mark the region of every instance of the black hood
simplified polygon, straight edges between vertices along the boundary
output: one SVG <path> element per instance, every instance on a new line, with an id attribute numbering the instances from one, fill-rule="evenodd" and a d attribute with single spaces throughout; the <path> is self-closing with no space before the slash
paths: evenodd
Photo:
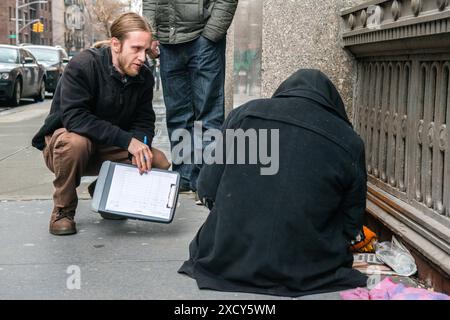
<path id="1" fill-rule="evenodd" d="M 325 74 L 318 70 L 312 69 L 300 69 L 282 83 L 274 93 L 273 98 L 286 97 L 303 97 L 317 102 L 318 104 L 339 117 L 351 125 L 351 124 L 346 113 L 344 104 L 337 90 L 333 84 Z"/>

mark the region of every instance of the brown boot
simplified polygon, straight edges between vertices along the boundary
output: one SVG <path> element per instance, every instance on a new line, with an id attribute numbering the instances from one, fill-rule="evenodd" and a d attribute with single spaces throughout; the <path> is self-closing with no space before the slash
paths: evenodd
<path id="1" fill-rule="evenodd" d="M 49 232 L 54 235 L 67 235 L 74 234 L 77 232 L 76 228 L 76 224 L 74 220 L 75 212 L 73 211 L 65 211 L 61 208 L 53 210 L 50 221 Z"/>

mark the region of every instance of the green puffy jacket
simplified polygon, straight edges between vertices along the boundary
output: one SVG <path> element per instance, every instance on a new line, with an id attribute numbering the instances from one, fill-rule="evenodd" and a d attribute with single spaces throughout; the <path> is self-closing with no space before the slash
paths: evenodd
<path id="1" fill-rule="evenodd" d="M 216 42 L 224 37 L 232 21 L 239 0 L 143 0 L 143 12 L 145 16 L 151 24 L 157 39 L 163 44 L 174 44 L 187 42 L 196 39 L 201 35 L 212 41 Z"/>

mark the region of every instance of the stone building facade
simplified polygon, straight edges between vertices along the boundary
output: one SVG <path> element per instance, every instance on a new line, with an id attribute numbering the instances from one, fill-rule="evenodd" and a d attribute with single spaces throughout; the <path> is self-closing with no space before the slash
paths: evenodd
<path id="1" fill-rule="evenodd" d="M 342 96 L 348 112 L 352 116 L 352 107 L 353 85 L 355 77 L 353 58 L 343 49 L 340 35 L 342 22 L 340 18 L 340 10 L 362 3 L 362 0 L 332 0 L 328 1 L 300 0 L 285 1 L 281 0 L 264 0 L 263 10 L 262 57 L 262 96 L 267 97 L 271 95 L 282 81 L 288 76 L 300 68 L 316 68 L 328 75 L 338 89 Z"/>
<path id="2" fill-rule="evenodd" d="M 316 68 L 322 70 L 335 83 L 343 98 L 348 112 L 352 116 L 352 103 L 354 76 L 354 58 L 344 50 L 340 36 L 342 22 L 340 16 L 340 10 L 362 3 L 364 0 L 336 0 L 330 1 L 296 0 L 287 1 L 279 0 L 240 0 L 234 22 L 228 36 L 228 45 L 234 49 L 228 51 L 228 64 L 233 66 L 228 68 L 228 87 L 232 85 L 233 89 L 228 88 L 227 110 L 257 96 L 270 97 L 281 82 L 294 72 L 300 68 Z M 257 79 L 257 92 L 251 96 L 242 97 L 242 90 L 239 95 L 236 87 L 242 87 L 242 77 L 238 79 L 239 72 L 236 68 L 240 63 L 235 61 L 241 44 L 250 39 L 251 44 L 258 47 L 260 51 L 259 64 L 259 75 Z M 234 91 L 234 100 L 230 98 Z"/>

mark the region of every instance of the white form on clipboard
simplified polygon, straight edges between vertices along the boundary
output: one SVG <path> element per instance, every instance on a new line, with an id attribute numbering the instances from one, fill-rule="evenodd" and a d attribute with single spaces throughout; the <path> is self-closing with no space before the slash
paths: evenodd
<path id="1" fill-rule="evenodd" d="M 102 165 L 99 173 L 95 190 L 91 204 L 92 211 L 99 213 L 105 213 L 122 216 L 127 218 L 164 223 L 172 223 L 177 205 L 180 174 L 172 171 L 157 169 L 153 169 L 146 174 L 140 175 L 136 166 L 129 164 L 118 163 L 109 161 L 105 161 Z"/>
<path id="2" fill-rule="evenodd" d="M 106 211 L 124 212 L 164 219 L 169 219 L 174 203 L 176 192 L 177 176 L 172 174 L 168 174 L 158 171 L 152 170 L 141 176 L 136 168 L 127 166 L 115 166 L 107 200 L 105 206 Z"/>

